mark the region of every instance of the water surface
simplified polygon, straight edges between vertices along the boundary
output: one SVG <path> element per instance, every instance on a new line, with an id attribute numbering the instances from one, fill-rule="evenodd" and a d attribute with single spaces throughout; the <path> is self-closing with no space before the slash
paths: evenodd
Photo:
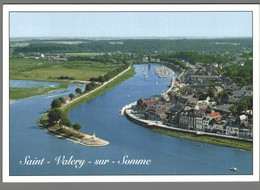
<path id="1" fill-rule="evenodd" d="M 203 146 L 197 146 L 198 142 L 185 139 L 172 137 L 157 133 L 138 125 L 134 124 L 125 117 L 119 115 L 119 111 L 126 104 L 136 101 L 141 97 L 145 98 L 153 95 L 162 93 L 163 90 L 167 90 L 170 79 L 159 78 L 154 72 L 153 68 L 157 64 L 152 64 L 150 69 L 145 65 L 136 65 L 136 75 L 110 90 L 99 96 L 74 108 L 69 115 L 72 123 L 80 123 L 82 127 L 81 131 L 91 134 L 96 130 L 96 136 L 101 138 L 110 142 L 108 146 L 96 148 L 83 146 L 64 139 L 60 139 L 47 133 L 36 125 L 36 121 L 48 108 L 54 98 L 67 95 L 75 90 L 79 86 L 73 85 L 69 85 L 69 92 L 61 93 L 63 91 L 57 91 L 56 93 L 17 101 L 10 105 L 10 175 L 122 175 L 133 174 L 137 175 L 146 174 L 171 174 L 176 175 L 199 174 L 252 174 L 252 151 L 241 151 L 238 149 L 213 145 L 204 143 L 199 143 Z M 65 156 L 69 159 L 72 155 L 74 159 L 85 160 L 87 163 L 77 170 L 74 166 L 63 165 L 58 165 L 54 158 L 58 156 Z M 24 159 L 26 155 L 39 159 L 46 158 L 44 159 L 51 162 L 42 166 L 25 166 L 18 164 Z M 152 161 L 150 165 L 119 165 L 117 162 L 122 160 L 126 155 L 131 159 L 149 159 Z M 96 165 L 92 164 L 97 160 L 109 160 L 110 162 L 105 165 Z M 144 80 L 143 71 L 144 66 L 149 78 Z M 239 172 L 233 172 L 228 169 L 232 167 L 237 167 Z"/>

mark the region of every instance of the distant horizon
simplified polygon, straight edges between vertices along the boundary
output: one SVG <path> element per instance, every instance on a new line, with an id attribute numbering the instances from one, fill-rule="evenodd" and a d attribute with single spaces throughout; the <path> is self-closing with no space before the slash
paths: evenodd
<path id="1" fill-rule="evenodd" d="M 252 12 L 10 12 L 10 37 L 33 37 L 37 38 L 56 37 L 81 38 L 181 38 L 210 38 L 243 37 L 252 37 Z"/>
<path id="2" fill-rule="evenodd" d="M 17 37 L 10 37 L 10 39 L 20 38 L 35 39 L 43 39 L 41 38 L 48 39 L 102 39 L 106 38 L 117 39 L 174 39 L 172 40 L 177 39 L 217 39 L 234 38 L 254 38 L 251 36 L 226 36 L 216 37 L 198 36 L 178 36 L 174 37 L 168 36 L 163 37 L 159 36 L 153 36 L 149 37 L 141 36 L 129 37 L 125 37 L 117 36 L 119 37 L 113 36 L 102 36 L 84 37 L 79 37 L 61 36 L 48 36 L 30 37 L 25 37 L 19 36 Z"/>

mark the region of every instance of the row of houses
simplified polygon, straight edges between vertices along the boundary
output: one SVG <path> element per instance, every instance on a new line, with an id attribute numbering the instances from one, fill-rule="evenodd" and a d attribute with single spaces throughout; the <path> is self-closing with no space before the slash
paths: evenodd
<path id="1" fill-rule="evenodd" d="M 238 136 L 248 138 L 252 138 L 253 133 L 252 128 L 252 124 L 249 124 L 249 120 L 248 118 L 251 112 L 241 115 L 237 117 L 233 116 L 231 112 L 218 111 L 218 107 L 210 105 L 209 98 L 205 100 L 199 101 L 195 98 L 184 97 L 176 95 L 169 101 L 165 101 L 165 98 L 163 96 L 159 96 L 146 99 L 138 99 L 136 108 L 138 112 L 143 115 L 145 119 L 163 121 L 165 124 L 179 126 L 177 127 L 193 130 L 211 132 L 216 133 L 220 133 L 234 136 Z"/>

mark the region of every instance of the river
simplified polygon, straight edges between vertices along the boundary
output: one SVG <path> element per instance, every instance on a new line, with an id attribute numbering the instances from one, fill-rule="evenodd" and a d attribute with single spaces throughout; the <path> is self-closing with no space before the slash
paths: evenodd
<path id="1" fill-rule="evenodd" d="M 197 146 L 198 142 L 185 139 L 172 137 L 157 133 L 133 123 L 123 116 L 119 116 L 119 110 L 124 106 L 139 99 L 162 93 L 163 90 L 167 90 L 171 78 L 159 78 L 154 72 L 153 67 L 157 65 L 152 63 L 150 68 L 148 65 L 135 65 L 137 74 L 133 77 L 123 82 L 117 86 L 101 95 L 76 107 L 69 113 L 69 117 L 72 123 L 80 123 L 82 127 L 81 131 L 92 135 L 94 130 L 97 137 L 101 138 L 110 142 L 109 146 L 99 147 L 86 147 L 51 135 L 36 125 L 36 121 L 50 106 L 52 99 L 63 96 L 75 91 L 78 85 L 69 85 L 67 93 L 61 90 L 51 94 L 15 101 L 10 104 L 10 175 L 89 175 L 116 175 L 169 174 L 175 175 L 198 174 L 212 175 L 213 174 L 236 174 L 240 175 L 252 174 L 253 167 L 252 163 L 253 151 L 242 151 L 238 149 L 213 145 L 212 144 L 200 143 L 203 146 Z M 77 168 L 73 165 L 59 163 L 54 159 L 59 156 L 64 156 L 68 159 L 71 158 L 79 160 L 85 160 L 85 164 L 81 167 Z M 121 165 L 124 156 L 128 156 L 128 159 L 140 159 L 151 160 L 150 165 Z M 26 156 L 40 160 L 44 159 L 43 165 L 23 165 Z M 110 160 L 105 165 L 95 165 L 95 160 Z M 149 78 L 144 79 L 143 72 L 143 68 L 145 68 Z M 237 173 L 228 169 L 232 167 L 238 168 Z M 34 82 L 33 85 L 41 85 L 41 82 Z M 13 81 L 12 82 L 19 83 L 19 81 Z"/>

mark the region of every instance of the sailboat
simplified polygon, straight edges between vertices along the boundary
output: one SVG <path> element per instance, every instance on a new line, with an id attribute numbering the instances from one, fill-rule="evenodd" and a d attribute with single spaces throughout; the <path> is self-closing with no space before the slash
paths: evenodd
<path id="1" fill-rule="evenodd" d="M 144 78 L 145 80 L 148 76 L 146 72 L 144 67 L 143 68 L 143 72 Z"/>

